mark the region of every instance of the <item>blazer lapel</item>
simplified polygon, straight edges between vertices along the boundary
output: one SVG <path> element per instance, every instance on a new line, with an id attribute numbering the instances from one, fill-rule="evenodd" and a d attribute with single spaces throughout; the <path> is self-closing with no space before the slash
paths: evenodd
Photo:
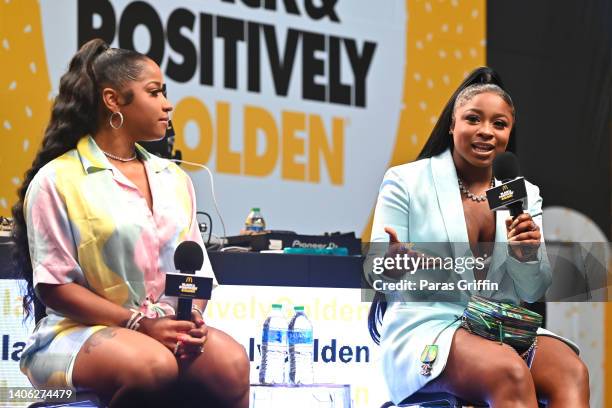
<path id="1" fill-rule="evenodd" d="M 452 156 L 450 149 L 448 149 L 440 155 L 431 158 L 431 165 L 434 184 L 436 191 L 440 212 L 442 216 L 447 233 L 452 252 L 455 259 L 473 257 L 469 242 L 460 191 L 458 187 L 458 179 Z M 476 280 L 472 269 L 466 269 L 463 275 L 457 279 L 464 279 L 469 282 Z M 476 290 L 467 290 L 472 294 L 479 294 L 480 292 Z"/>
<path id="2" fill-rule="evenodd" d="M 469 243 L 459 188 L 458 187 L 458 179 L 451 152 L 449 148 L 443 153 L 431 158 L 431 167 L 435 189 L 441 214 L 444 222 L 450 244 L 463 243 L 467 243 L 469 248 Z M 455 253 L 455 256 L 460 255 Z"/>

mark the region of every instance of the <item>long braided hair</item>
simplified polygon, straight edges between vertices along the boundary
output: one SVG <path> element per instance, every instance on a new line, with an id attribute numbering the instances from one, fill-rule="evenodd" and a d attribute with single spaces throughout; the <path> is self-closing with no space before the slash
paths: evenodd
<path id="1" fill-rule="evenodd" d="M 83 136 L 96 133 L 102 118 L 109 115 L 101 102 L 101 88 L 107 86 L 120 91 L 127 82 L 137 79 L 142 70 L 142 64 L 146 56 L 135 51 L 111 48 L 101 39 L 93 39 L 83 45 L 73 57 L 69 64 L 68 70 L 60 79 L 59 92 L 52 106 L 51 117 L 44 134 L 42 144 L 33 161 L 30 169 L 25 172 L 24 181 L 18 190 L 19 201 L 12 207 L 13 223 L 12 235 L 14 242 L 12 257 L 17 272 L 27 283 L 26 292 L 23 297 L 24 319 L 30 318 L 32 305 L 37 305 L 36 321 L 44 309 L 35 294 L 33 284 L 33 276 L 23 204 L 26 193 L 33 178 L 44 165 L 72 149 L 76 148 L 77 143 Z M 133 94 L 127 91 L 123 95 L 128 105 L 133 98 Z"/>
<path id="2" fill-rule="evenodd" d="M 416 160 L 428 158 L 441 154 L 448 148 L 453 149 L 453 139 L 449 132 L 453 119 L 454 110 L 457 99 L 467 88 L 479 84 L 491 84 L 496 85 L 501 92 L 500 96 L 511 106 L 514 112 L 514 106 L 498 73 L 492 69 L 487 67 L 480 67 L 471 72 L 464 80 L 450 98 L 444 108 L 433 129 L 427 141 L 418 156 Z M 380 344 L 380 333 L 378 328 L 382 323 L 383 318 L 387 308 L 387 303 L 384 295 L 380 292 L 376 291 L 368 315 L 368 328 L 371 337 L 376 344 Z M 511 129 L 510 136 L 506 150 L 515 152 L 516 148 L 516 122 Z M 485 85 L 483 89 L 488 89 Z"/>

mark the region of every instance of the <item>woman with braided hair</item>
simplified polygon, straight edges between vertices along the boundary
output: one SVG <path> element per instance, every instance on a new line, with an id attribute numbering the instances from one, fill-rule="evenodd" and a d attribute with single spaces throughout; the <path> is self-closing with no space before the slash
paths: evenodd
<path id="1" fill-rule="evenodd" d="M 203 245 L 195 214 L 195 194 L 189 177 L 173 163 L 150 154 L 136 142 L 160 140 L 165 135 L 172 106 L 166 98 L 163 76 L 157 64 L 146 56 L 133 51 L 112 48 L 96 38 L 83 45 L 74 56 L 62 78 L 42 144 L 19 191 L 19 201 L 13 209 L 16 264 L 29 285 L 23 301 L 25 314 L 30 316 L 32 303 L 44 304 L 47 317 L 40 319 L 22 355 L 21 368 L 35 387 L 69 387 L 92 390 L 106 401 L 116 401 L 134 389 L 152 390 L 179 380 L 197 384 L 226 406 L 248 407 L 249 364 L 244 348 L 226 334 L 204 324 L 202 314 L 207 302 L 195 301 L 191 321 L 173 320 L 176 299 L 163 296 L 165 272 L 174 271 L 173 253 L 180 242 L 191 240 Z M 207 255 L 200 274 L 215 279 Z"/>

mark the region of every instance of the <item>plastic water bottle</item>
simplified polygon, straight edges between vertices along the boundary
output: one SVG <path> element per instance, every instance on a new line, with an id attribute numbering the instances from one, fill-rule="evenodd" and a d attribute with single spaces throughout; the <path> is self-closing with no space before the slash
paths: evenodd
<path id="1" fill-rule="evenodd" d="M 282 312 L 282 304 L 273 304 L 271 313 L 264 322 L 262 335 L 261 356 L 262 356 L 259 374 L 259 382 L 265 384 L 281 384 L 285 383 L 285 363 L 287 352 L 287 322 Z"/>
<path id="2" fill-rule="evenodd" d="M 245 229 L 248 231 L 259 232 L 263 232 L 266 226 L 265 221 L 261 213 L 260 208 L 252 208 L 246 219 L 245 224 Z"/>
<path id="3" fill-rule="evenodd" d="M 288 338 L 289 346 L 289 379 L 292 384 L 312 384 L 314 380 L 313 369 L 313 328 L 311 323 L 304 312 L 304 306 L 294 306 L 295 313 L 289 324 Z"/>

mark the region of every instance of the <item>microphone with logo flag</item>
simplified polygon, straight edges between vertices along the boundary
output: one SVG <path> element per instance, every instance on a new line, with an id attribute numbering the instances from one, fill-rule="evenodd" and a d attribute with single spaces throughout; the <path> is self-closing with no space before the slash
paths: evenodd
<path id="1" fill-rule="evenodd" d="M 487 199 L 491 210 L 495 211 L 508 209 L 513 219 L 519 216 L 524 210 L 524 206 L 527 195 L 524 177 L 520 177 L 520 170 L 517 157 L 512 152 L 504 152 L 495 158 L 493 164 L 493 172 L 496 179 L 502 181 L 501 185 L 493 187 L 486 191 Z"/>
<path id="2" fill-rule="evenodd" d="M 209 278 L 195 275 L 196 271 L 201 269 L 204 261 L 204 255 L 201 246 L 197 243 L 193 241 L 183 241 L 176 249 L 174 256 L 174 264 L 179 273 L 166 273 L 166 281 L 165 294 L 169 296 L 178 296 L 177 320 L 191 320 L 192 301 L 195 299 L 210 299 L 212 288 L 212 278 Z"/>

